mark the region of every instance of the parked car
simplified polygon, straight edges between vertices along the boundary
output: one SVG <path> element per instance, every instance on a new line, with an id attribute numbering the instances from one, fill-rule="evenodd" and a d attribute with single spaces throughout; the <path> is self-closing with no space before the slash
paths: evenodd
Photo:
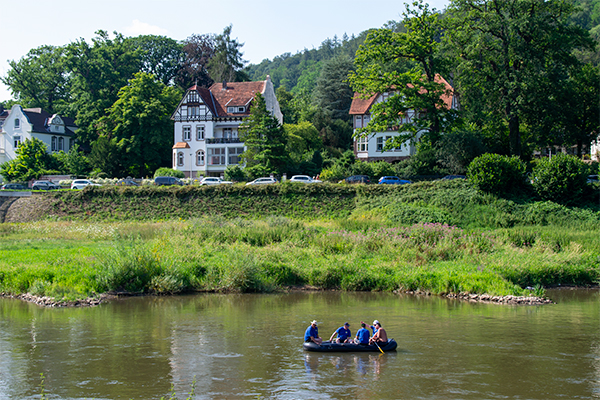
<path id="1" fill-rule="evenodd" d="M 322 181 L 317 179 L 314 179 L 307 175 L 295 175 L 291 177 L 290 182 L 312 183 L 322 183 Z"/>
<path id="2" fill-rule="evenodd" d="M 123 179 L 119 179 L 121 180 L 117 181 L 116 185 L 121 186 L 141 186 L 134 180 L 129 178 L 125 178 Z"/>
<path id="3" fill-rule="evenodd" d="M 183 181 L 182 181 L 178 178 L 170 176 L 159 176 L 154 179 L 155 186 L 156 185 L 160 185 L 158 186 L 165 185 L 184 185 Z"/>
<path id="4" fill-rule="evenodd" d="M 362 183 L 366 184 L 370 183 L 370 177 L 365 175 L 354 175 L 344 179 L 345 182 L 349 184 L 353 184 Z"/>
<path id="5" fill-rule="evenodd" d="M 1 190 L 29 190 L 25 185 L 14 183 L 7 183 L 9 184 L 5 184 L 0 187 Z"/>
<path id="6" fill-rule="evenodd" d="M 261 177 L 263 178 L 258 178 L 250 182 L 246 183 L 246 185 L 254 185 L 271 184 L 278 183 L 277 179 L 269 177 Z"/>
<path id="7" fill-rule="evenodd" d="M 378 183 L 381 184 L 408 184 L 413 183 L 409 180 L 403 180 L 396 176 L 384 176 L 380 178 Z"/>
<path id="8" fill-rule="evenodd" d="M 221 178 L 217 177 L 206 177 L 201 180 L 200 185 L 212 185 L 227 184 L 231 184 L 234 182 L 222 180 Z"/>
<path id="9" fill-rule="evenodd" d="M 50 181 L 35 181 L 32 186 L 32 190 L 55 190 L 60 189 L 60 186 Z"/>
<path id="10" fill-rule="evenodd" d="M 466 179 L 466 176 L 464 175 L 447 175 L 440 179 L 445 180 L 463 179 Z"/>
<path id="11" fill-rule="evenodd" d="M 102 186 L 99 184 L 94 183 L 89 180 L 85 179 L 77 179 L 71 182 L 71 189 L 76 189 L 80 190 L 83 189 L 88 186 Z"/>
<path id="12" fill-rule="evenodd" d="M 597 175 L 589 175 L 587 179 L 587 183 L 591 184 L 596 183 L 596 184 L 599 183 L 599 176 Z"/>

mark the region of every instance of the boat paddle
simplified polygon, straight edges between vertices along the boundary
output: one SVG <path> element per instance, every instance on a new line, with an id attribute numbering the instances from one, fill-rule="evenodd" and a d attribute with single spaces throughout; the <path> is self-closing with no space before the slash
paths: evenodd
<path id="1" fill-rule="evenodd" d="M 384 352 L 378 344 L 377 341 L 374 341 L 374 343 L 375 343 L 377 347 L 380 351 L 382 354 L 386 354 Z"/>

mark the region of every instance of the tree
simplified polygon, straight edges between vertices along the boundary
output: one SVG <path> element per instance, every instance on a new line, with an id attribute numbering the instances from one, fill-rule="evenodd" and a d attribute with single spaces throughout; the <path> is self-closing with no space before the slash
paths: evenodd
<path id="1" fill-rule="evenodd" d="M 312 123 L 308 122 L 301 122 L 297 124 L 284 124 L 285 134 L 287 138 L 286 151 L 289 155 L 292 161 L 297 164 L 301 163 L 309 154 L 312 157 L 315 151 L 320 151 L 323 146 L 319 133 Z"/>
<path id="2" fill-rule="evenodd" d="M 440 39 L 443 33 L 444 25 L 439 15 L 420 0 L 407 7 L 403 23 L 407 32 L 399 32 L 389 29 L 371 30 L 364 43 L 357 52 L 355 61 L 356 71 L 350 75 L 351 86 L 365 98 L 377 93 L 390 93 L 388 100 L 371 106 L 371 120 L 366 128 L 361 129 L 360 134 L 385 131 L 397 127 L 402 134 L 395 137 L 393 146 L 397 147 L 407 141 L 416 139 L 418 134 L 423 132 L 427 133 L 427 139 L 435 143 L 447 125 L 453 121 L 453 113 L 442 100 L 447 88 L 437 79 L 445 70 L 446 62 L 440 51 Z M 414 118 L 408 120 L 400 117 L 407 114 L 411 109 L 416 111 Z"/>
<path id="3" fill-rule="evenodd" d="M 65 60 L 65 48 L 46 45 L 29 51 L 26 56 L 17 61 L 9 61 L 10 68 L 5 77 L 0 78 L 2 82 L 10 88 L 12 94 L 23 108 L 30 108 L 39 107 L 52 114 L 64 111 L 69 100 L 69 75 Z"/>
<path id="4" fill-rule="evenodd" d="M 183 46 L 184 60 L 177 77 L 177 82 L 179 86 L 185 89 L 194 84 L 205 87 L 209 87 L 213 82 L 209 75 L 207 67 L 210 60 L 214 54 L 214 42 L 212 36 L 207 34 L 199 35 L 195 34 L 186 39 Z"/>
<path id="5" fill-rule="evenodd" d="M 248 74 L 243 71 L 244 64 L 247 62 L 242 59 L 243 54 L 240 50 L 244 43 L 238 43 L 237 39 L 231 39 L 232 25 L 225 27 L 222 34 L 215 36 L 214 41 L 214 54 L 211 58 L 208 64 L 208 69 L 211 79 L 216 82 L 228 81 L 232 82 L 237 81 L 245 81 L 249 80 Z"/>
<path id="6" fill-rule="evenodd" d="M 100 118 L 105 115 L 105 111 L 117 100 L 119 91 L 140 68 L 140 62 L 141 50 L 135 48 L 133 42 L 126 40 L 122 35 L 115 32 L 115 39 L 109 39 L 108 33 L 104 31 L 97 31 L 97 37 L 94 38 L 91 46 L 83 39 L 68 45 L 66 49 L 66 61 L 72 76 L 72 92 L 71 115 L 76 115 L 76 122 L 79 127 L 77 137 L 80 144 L 87 146 L 97 138 L 97 129 L 95 125 Z"/>
<path id="7" fill-rule="evenodd" d="M 56 159 L 61 166 L 60 169 L 69 174 L 75 176 L 83 176 L 88 174 L 91 168 L 88 158 L 82 153 L 78 144 L 74 144 L 68 152 L 61 151 L 57 153 L 53 153 L 51 156 Z"/>
<path id="8" fill-rule="evenodd" d="M 453 0 L 448 10 L 450 17 L 449 29 L 445 37 L 455 54 L 457 63 L 456 81 L 464 107 L 479 109 L 479 124 L 494 124 L 500 133 L 502 126 L 507 126 L 510 154 L 520 156 L 522 151 L 522 126 L 526 123 L 533 127 L 540 122 L 539 116 L 552 115 L 552 113 L 540 113 L 541 104 L 551 104 L 553 99 L 548 100 L 549 91 L 565 77 L 566 68 L 576 63 L 573 50 L 580 47 L 590 47 L 592 43 L 585 31 L 567 21 L 573 9 L 569 3 L 559 0 L 540 1 L 536 0 Z"/>
<path id="9" fill-rule="evenodd" d="M 320 75 L 318 79 L 314 93 L 315 104 L 322 110 L 327 110 L 331 115 L 332 119 L 341 119 L 346 121 L 350 118 L 349 111 L 353 96 L 353 92 L 348 83 L 348 75 L 353 69 L 353 60 L 346 56 L 339 56 L 332 59 L 323 64 Z"/>
<path id="10" fill-rule="evenodd" d="M 133 44 L 132 48 L 141 50 L 141 59 L 140 72 L 145 72 L 153 75 L 165 85 L 172 85 L 174 82 L 184 62 L 185 56 L 183 49 L 183 44 L 173 39 L 164 36 L 148 35 L 142 35 L 126 39 Z"/>
<path id="11" fill-rule="evenodd" d="M 10 161 L 3 163 L 0 167 L 0 174 L 9 181 L 14 181 L 25 182 L 33 179 L 37 179 L 40 175 L 44 174 L 48 168 L 48 166 L 52 164 L 52 160 L 50 156 L 47 152 L 47 145 L 39 139 L 33 138 L 27 139 L 19 145 L 15 151 L 17 157 Z"/>
<path id="12" fill-rule="evenodd" d="M 254 98 L 251 105 L 249 117 L 239 126 L 239 134 L 240 138 L 244 143 L 247 149 L 242 155 L 242 159 L 245 161 L 247 170 L 258 166 L 263 171 L 270 173 L 280 174 L 284 172 L 288 162 L 288 156 L 285 150 L 287 139 L 285 131 L 276 118 L 267 110 L 265 100 L 261 94 L 257 93 Z"/>
<path id="13" fill-rule="evenodd" d="M 122 168 L 118 175 L 143 176 L 152 174 L 157 168 L 170 164 L 173 129 L 173 123 L 170 119 L 170 115 L 177 105 L 181 97 L 181 93 L 175 88 L 167 87 L 161 82 L 157 81 L 154 76 L 143 72 L 135 74 L 128 84 L 119 91 L 118 100 L 108 109 L 108 114 L 99 121 L 99 130 L 101 135 L 114 142 Z"/>

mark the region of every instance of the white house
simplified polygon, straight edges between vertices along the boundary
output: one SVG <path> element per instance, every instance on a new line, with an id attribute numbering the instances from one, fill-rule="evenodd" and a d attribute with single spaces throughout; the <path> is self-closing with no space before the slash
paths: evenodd
<path id="1" fill-rule="evenodd" d="M 174 169 L 183 171 L 187 177 L 212 176 L 221 176 L 228 165 L 235 165 L 239 163 L 241 154 L 245 151 L 244 143 L 238 138 L 238 127 L 249 114 L 251 103 L 256 93 L 261 93 L 265 100 L 267 108 L 282 124 L 283 118 L 270 76 L 265 81 L 251 82 L 231 82 L 215 83 L 208 89 L 194 85 L 188 89 L 171 118 L 174 120 L 174 140 L 172 165 Z"/>
<path id="2" fill-rule="evenodd" d="M 17 156 L 15 151 L 19 145 L 28 139 L 36 138 L 45 143 L 49 153 L 57 152 L 62 150 L 68 152 L 74 143 L 76 127 L 72 118 L 62 117 L 57 114 L 52 115 L 40 108 L 23 109 L 20 105 L 15 105 L 9 110 L 0 110 L 0 163 L 15 159 Z"/>
<path id="3" fill-rule="evenodd" d="M 368 162 L 379 161 L 396 162 L 410 157 L 416 153 L 415 143 L 408 142 L 397 148 L 384 150 L 386 141 L 398 135 L 398 129 L 391 129 L 384 132 L 378 132 L 362 137 L 354 139 L 354 152 L 357 159 Z M 366 99 L 360 98 L 358 93 L 355 93 L 351 104 L 350 113 L 353 117 L 354 133 L 358 129 L 365 127 L 370 120 L 370 110 L 373 105 L 387 100 L 393 93 L 385 93 L 375 94 Z M 444 94 L 442 99 L 447 107 L 451 109 L 458 109 L 458 102 L 456 96 L 453 95 L 453 88 L 442 76 L 436 75 L 436 82 L 441 83 L 446 87 L 446 92 L 451 94 Z M 410 110 L 403 116 L 399 116 L 399 125 L 405 123 L 410 123 L 415 115 L 415 110 Z"/>
<path id="4" fill-rule="evenodd" d="M 594 161 L 600 162 L 600 135 L 599 135 L 596 140 L 591 142 L 590 147 L 590 151 L 591 159 Z"/>

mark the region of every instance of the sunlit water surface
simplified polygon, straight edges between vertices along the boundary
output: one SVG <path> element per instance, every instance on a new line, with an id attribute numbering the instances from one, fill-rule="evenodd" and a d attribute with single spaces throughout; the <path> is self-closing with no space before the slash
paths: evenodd
<path id="1" fill-rule="evenodd" d="M 600 399 L 600 295 L 598 290 L 565 290 L 548 292 L 558 304 L 542 306 L 510 306 L 462 302 L 436 297 L 418 297 L 379 293 L 351 293 L 329 292 L 254 295 L 201 295 L 127 298 L 91 308 L 47 309 L 16 300 L 0 299 L 0 399 L 35 399 L 44 392 L 48 399 L 156 399 L 176 393 L 176 398 L 185 399 L 195 384 L 194 399 L 228 398 L 326 399 Z M 399 345 L 396 353 L 329 354 L 307 353 L 302 350 L 302 336 L 311 319 L 318 319 L 321 336 L 328 338 L 335 329 L 349 320 L 353 334 L 361 321 L 379 320 Z M 41 387 L 40 373 L 46 380 Z"/>

